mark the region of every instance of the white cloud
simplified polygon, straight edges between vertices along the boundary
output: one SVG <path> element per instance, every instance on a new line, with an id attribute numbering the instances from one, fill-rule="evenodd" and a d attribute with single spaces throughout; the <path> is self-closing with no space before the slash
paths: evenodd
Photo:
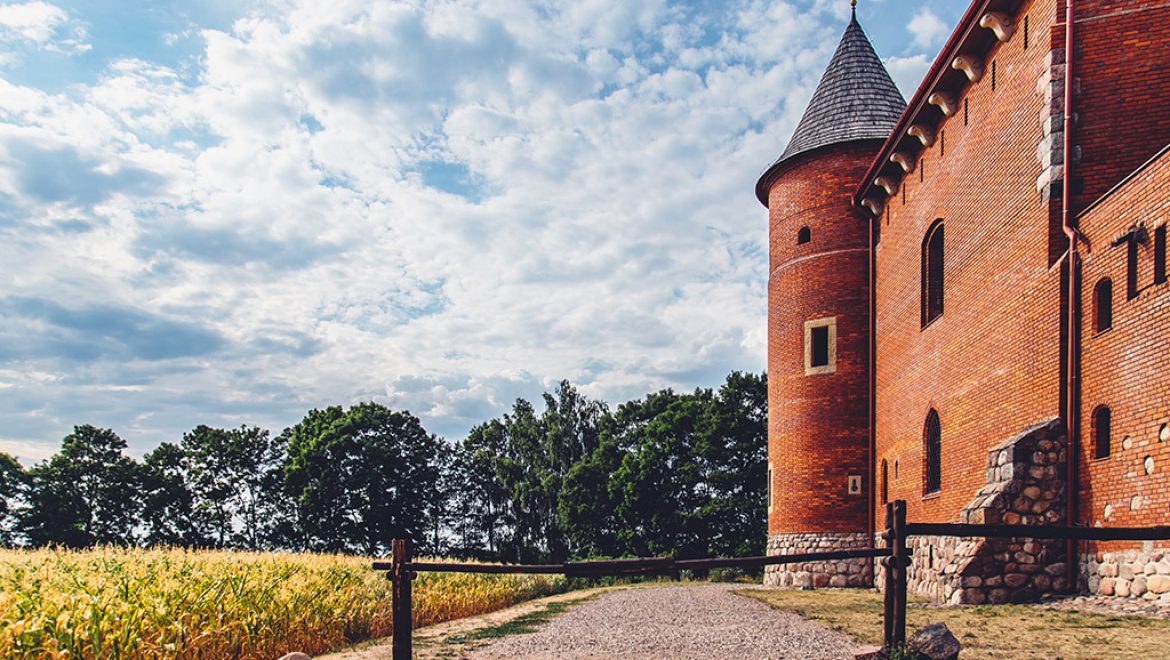
<path id="1" fill-rule="evenodd" d="M 92 48 L 86 41 L 86 32 L 83 27 L 72 22 L 68 13 L 59 7 L 38 0 L 33 2 L 0 4 L 0 43 L 24 40 L 30 42 L 38 48 L 70 54 L 84 52 Z"/>
<path id="2" fill-rule="evenodd" d="M 906 28 L 912 35 L 913 44 L 921 48 L 931 48 L 940 46 L 942 42 L 950 33 L 950 27 L 927 7 L 923 7 L 913 15 Z"/>
<path id="3" fill-rule="evenodd" d="M 884 63 L 891 76 L 902 92 L 905 98 L 911 98 L 922 82 L 932 63 L 932 59 L 921 54 L 904 57 L 892 57 L 885 59 Z"/>
<path id="4" fill-rule="evenodd" d="M 20 4 L 8 4 L 0 5 L 0 25 L 6 30 L 14 32 L 31 41 L 41 43 L 49 41 L 58 27 L 68 21 L 68 13 L 56 6 L 39 1 Z"/>
<path id="5" fill-rule="evenodd" d="M 198 424 L 287 426 L 311 407 L 373 398 L 413 410 L 434 430 L 454 435 L 567 376 L 593 395 L 617 402 L 665 386 L 715 385 L 731 370 L 765 368 L 766 213 L 752 196 L 755 177 L 782 149 L 843 28 L 837 17 L 825 26 L 792 3 L 749 0 L 703 16 L 665 3 L 575 2 L 541 7 L 525 3 L 315 3 L 305 0 L 237 21 L 230 30 L 207 30 L 196 76 L 139 58 L 116 61 L 94 82 L 57 95 L 0 81 L 0 289 L 18 300 L 8 307 L 15 320 L 0 332 L 0 367 L 54 374 L 54 382 L 9 378 L 0 417 L 10 437 L 42 440 L 78 422 L 113 426 L 140 450 Z M 61 181 L 102 183 L 85 194 Z"/>

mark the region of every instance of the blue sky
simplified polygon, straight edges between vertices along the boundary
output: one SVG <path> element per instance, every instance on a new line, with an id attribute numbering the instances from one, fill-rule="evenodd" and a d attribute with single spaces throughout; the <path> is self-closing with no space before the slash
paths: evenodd
<path id="1" fill-rule="evenodd" d="M 137 455 L 202 423 L 224 426 L 258 424 L 277 432 L 314 407 L 373 399 L 417 414 L 429 429 L 451 438 L 568 377 L 590 395 L 616 403 L 662 387 L 715 386 L 730 369 L 761 371 L 765 365 L 766 213 L 752 196 L 756 176 L 781 152 L 846 24 L 847 0 L 678 2 L 449 0 L 416 2 L 272 0 L 0 0 L 0 449 L 32 461 L 48 457 L 74 424 L 91 423 L 117 429 Z M 965 7 L 964 1 L 861 0 L 858 16 L 908 97 Z"/>

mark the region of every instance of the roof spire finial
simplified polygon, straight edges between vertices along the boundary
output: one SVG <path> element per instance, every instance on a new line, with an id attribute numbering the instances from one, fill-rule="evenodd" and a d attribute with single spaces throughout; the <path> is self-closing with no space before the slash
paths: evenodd
<path id="1" fill-rule="evenodd" d="M 851 0 L 851 5 L 852 19 L 856 21 L 856 12 L 857 0 Z"/>

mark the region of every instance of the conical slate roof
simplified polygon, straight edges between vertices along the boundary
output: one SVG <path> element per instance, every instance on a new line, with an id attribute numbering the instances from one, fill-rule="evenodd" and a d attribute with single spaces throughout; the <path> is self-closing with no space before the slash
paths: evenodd
<path id="1" fill-rule="evenodd" d="M 788 145 L 777 164 L 795 155 L 830 144 L 870 138 L 887 139 L 906 108 L 906 103 L 858 22 L 854 13 L 838 47 Z"/>

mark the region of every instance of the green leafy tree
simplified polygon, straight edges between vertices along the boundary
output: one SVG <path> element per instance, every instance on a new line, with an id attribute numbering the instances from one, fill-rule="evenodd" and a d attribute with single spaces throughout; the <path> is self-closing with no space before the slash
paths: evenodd
<path id="1" fill-rule="evenodd" d="M 421 553 L 432 551 L 434 521 L 444 502 L 440 489 L 438 453 L 446 449 L 440 438 L 426 432 L 418 419 L 406 412 L 397 412 L 376 403 L 362 403 L 347 410 L 337 407 L 310 411 L 302 422 L 285 432 L 289 457 L 284 472 L 287 487 L 296 504 L 298 524 L 311 550 L 384 554 L 392 538 L 409 538 L 417 541 Z"/>
<path id="2" fill-rule="evenodd" d="M 170 545 L 188 547 L 205 547 L 214 545 L 210 537 L 210 522 L 196 506 L 196 498 L 188 482 L 189 468 L 182 448 L 172 443 L 164 442 L 144 457 L 142 475 L 143 518 L 142 523 L 146 535 L 144 540 L 150 544 Z"/>
<path id="3" fill-rule="evenodd" d="M 266 429 L 248 426 L 227 430 L 200 425 L 183 436 L 180 447 L 186 463 L 190 490 L 195 496 L 195 511 L 201 520 L 207 519 L 213 542 L 220 547 L 241 547 L 255 550 L 264 547 L 281 520 L 281 468 L 284 459 L 283 442 L 273 440 Z"/>
<path id="4" fill-rule="evenodd" d="M 699 514 L 707 533 L 707 554 L 731 556 L 764 554 L 766 536 L 767 380 L 764 374 L 732 372 L 710 404 L 708 424 L 696 448 L 696 457 L 701 463 L 707 498 Z"/>
<path id="5" fill-rule="evenodd" d="M 495 476 L 490 488 L 501 487 L 508 500 L 502 508 L 492 506 L 491 510 L 498 513 L 497 523 L 506 523 L 503 528 L 496 526 L 488 529 L 493 541 L 499 538 L 499 558 L 511 561 L 562 561 L 575 552 L 571 539 L 562 527 L 559 503 L 566 478 L 577 463 L 590 456 L 599 444 L 599 424 L 606 411 L 605 404 L 584 398 L 568 381 L 561 381 L 554 392 L 543 394 L 544 411 L 539 414 L 530 402 L 519 398 L 505 417 L 477 428 L 469 438 L 473 446 L 482 443 L 491 434 L 492 451 L 478 465 L 486 473 L 488 464 Z"/>
<path id="6" fill-rule="evenodd" d="M 617 542 L 617 520 L 615 515 L 616 503 L 611 491 L 611 478 L 620 466 L 624 455 L 617 439 L 603 430 L 599 446 L 591 453 L 573 465 L 565 476 L 562 487 L 558 495 L 558 522 L 565 535 L 574 556 L 581 558 L 593 556 L 614 556 L 620 554 Z M 607 417 L 604 421 L 612 426 L 612 418 Z"/>
<path id="7" fill-rule="evenodd" d="M 680 557 L 703 556 L 703 531 L 698 512 L 705 498 L 700 467 L 694 459 L 692 450 L 702 432 L 706 404 L 710 398 L 710 391 L 699 391 L 692 395 L 679 395 L 667 390 L 649 396 L 635 416 L 646 420 L 631 427 L 627 441 L 631 448 L 614 474 L 612 488 L 615 496 L 619 546 L 626 552 L 639 555 L 672 555 Z"/>
<path id="8" fill-rule="evenodd" d="M 455 539 L 452 551 L 459 556 L 491 560 L 499 558 L 505 529 L 513 527 L 510 494 L 496 474 L 497 457 L 503 452 L 504 428 L 500 420 L 491 420 L 473 428 L 466 439 L 454 447 L 453 458 L 446 476 L 444 491 L 448 495 L 450 508 L 449 523 Z"/>
<path id="9" fill-rule="evenodd" d="M 28 478 L 23 468 L 17 460 L 8 454 L 0 452 L 0 546 L 6 546 L 10 547 L 15 544 L 18 538 L 18 518 L 21 508 L 21 504 L 26 494 Z"/>
<path id="10" fill-rule="evenodd" d="M 134 529 L 141 510 L 141 503 L 138 495 L 140 468 L 134 460 L 124 455 L 127 443 L 111 430 L 82 424 L 64 438 L 61 450 L 48 461 L 33 468 L 29 473 L 28 506 L 20 522 L 23 531 L 31 545 L 59 544 L 71 547 L 84 547 L 96 544 L 129 544 L 135 542 Z"/>

